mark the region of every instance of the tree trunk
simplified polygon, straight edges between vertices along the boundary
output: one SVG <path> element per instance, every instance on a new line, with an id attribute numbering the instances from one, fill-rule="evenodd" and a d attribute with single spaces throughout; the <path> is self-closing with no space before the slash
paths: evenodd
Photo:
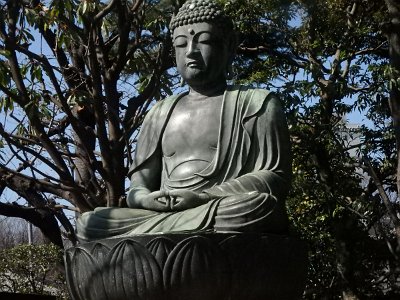
<path id="1" fill-rule="evenodd" d="M 74 161 L 75 168 L 74 177 L 79 186 L 83 186 L 87 191 L 87 197 L 84 197 L 86 202 L 80 203 L 73 203 L 79 208 L 81 212 L 92 210 L 98 206 L 105 206 L 106 201 L 101 197 L 97 197 L 98 194 L 101 194 L 100 187 L 94 186 L 96 179 L 94 176 L 90 162 L 90 158 L 85 151 L 95 151 L 96 138 L 94 133 L 95 129 L 95 121 L 93 116 L 88 107 L 82 106 L 76 106 L 73 112 L 76 117 L 84 126 L 83 136 L 84 142 L 79 138 L 75 132 L 73 133 L 76 143 L 75 149 L 76 157 Z M 103 203 L 99 201 L 104 200 Z"/>
<path id="2" fill-rule="evenodd" d="M 355 247 L 354 242 L 358 238 L 354 236 L 354 232 L 357 225 L 354 219 L 346 214 L 340 218 L 334 221 L 334 233 L 336 244 L 336 250 L 337 270 L 341 292 L 344 300 L 358 300 L 356 284 L 354 278 L 354 265 L 355 261 L 354 252 Z"/>
<path id="3" fill-rule="evenodd" d="M 391 20 L 387 29 L 387 36 L 389 43 L 389 52 L 391 68 L 391 85 L 389 101 L 391 112 L 392 120 L 395 131 L 396 144 L 397 162 L 396 183 L 397 181 L 397 199 L 400 191 L 400 2 L 396 0 L 385 0 Z M 397 239 L 398 243 L 397 248 L 398 253 L 400 250 L 400 226 L 395 226 Z M 397 220 L 393 220 L 394 224 L 399 223 L 399 220 L 396 216 Z"/>
<path id="4" fill-rule="evenodd" d="M 4 216 L 12 217 L 16 217 L 24 219 L 31 223 L 40 229 L 47 239 L 63 250 L 63 242 L 61 236 L 61 232 L 56 219 L 53 213 L 49 209 L 45 208 L 24 207 L 16 204 L 6 204 L 0 203 L 0 214 Z"/>

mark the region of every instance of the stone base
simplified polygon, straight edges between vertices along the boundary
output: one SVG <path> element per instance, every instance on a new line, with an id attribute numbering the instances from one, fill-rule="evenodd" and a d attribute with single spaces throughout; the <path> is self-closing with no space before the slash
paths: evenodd
<path id="1" fill-rule="evenodd" d="M 229 300 L 244 299 L 248 300 L 273 299 L 297 299 L 301 297 L 305 286 L 307 267 L 307 253 L 305 244 L 296 238 L 284 236 L 257 234 L 204 233 L 190 234 L 165 234 L 143 235 L 120 239 L 110 239 L 87 243 L 68 249 L 65 254 L 67 281 L 70 294 L 74 300 L 113 300 L 136 299 L 167 300 L 171 299 L 194 300 Z"/>

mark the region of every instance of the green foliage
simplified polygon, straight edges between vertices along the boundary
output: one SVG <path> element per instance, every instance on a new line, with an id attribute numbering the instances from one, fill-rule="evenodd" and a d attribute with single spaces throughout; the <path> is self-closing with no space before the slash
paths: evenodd
<path id="1" fill-rule="evenodd" d="M 69 203 L 65 207 L 80 212 L 91 210 L 98 206 L 126 206 L 127 173 L 135 147 L 136 134 L 151 103 L 165 98 L 177 85 L 177 75 L 172 68 L 171 42 L 167 26 L 174 8 L 169 1 L 111 1 L 88 0 L 46 1 L 34 0 L 30 1 L 6 1 L 0 8 L 0 71 L 0 114 L 1 118 L 0 139 L 0 193 L 11 191 L 21 199 L 17 204 L 49 209 L 71 239 L 75 240 L 73 227 L 57 202 Z M 57 231 L 44 225 L 40 227 L 61 246 L 61 236 L 55 237 Z M 6 202 L 12 209 L 14 216 L 21 217 L 24 213 L 15 211 L 16 206 Z"/>
<path id="2" fill-rule="evenodd" d="M 25 244 L 13 248 L 0 250 L 0 283 L 1 281 L 0 291 L 4 292 L 49 295 L 54 295 L 64 300 L 67 296 L 65 283 L 65 279 L 60 271 L 62 267 L 62 251 L 55 246 L 50 244 L 34 245 L 29 245 Z"/>
<path id="3" fill-rule="evenodd" d="M 388 56 L 386 38 L 380 27 L 388 18 L 385 3 L 377 1 L 354 1 L 342 0 L 320 1 L 223 1 L 241 32 L 239 39 L 238 59 L 235 63 L 237 82 L 254 84 L 268 88 L 278 93 L 285 104 L 292 138 L 293 164 L 294 171 L 292 191 L 288 200 L 288 211 L 295 231 L 308 241 L 310 252 L 310 269 L 306 298 L 314 299 L 348 297 L 367 298 L 399 293 L 399 286 L 387 278 L 399 276 L 395 271 L 385 272 L 391 263 L 397 263 L 386 244 L 394 242 L 387 223 L 387 212 L 376 193 L 376 185 L 367 176 L 368 169 L 359 158 L 368 156 L 389 194 L 396 191 L 394 176 L 396 170 L 394 133 L 390 123 L 390 112 L 387 99 L 389 90 L 398 82 L 388 68 Z M 347 114 L 359 112 L 366 124 L 353 127 L 346 123 Z M 370 234 L 382 226 L 386 228 L 378 236 Z"/>
<path id="4" fill-rule="evenodd" d="M 391 124 L 389 90 L 400 85 L 396 71 L 388 66 L 387 40 L 381 29 L 381 24 L 389 20 L 384 1 L 316 0 L 289 1 L 285 0 L 220 0 L 240 31 L 237 58 L 234 63 L 236 74 L 234 82 L 257 85 L 271 90 L 279 94 L 285 106 L 293 144 L 293 187 L 287 204 L 294 230 L 308 242 L 310 251 L 310 273 L 306 295 L 310 299 L 335 299 L 353 294 L 360 299 L 379 297 L 399 293 L 398 255 L 393 254 L 394 243 L 393 225 L 377 192 L 376 184 L 364 172 L 369 170 L 361 158 L 368 158 L 389 195 L 397 196 L 396 181 L 396 150 L 395 131 Z M 93 0 L 68 0 L 40 2 L 36 6 L 22 5 L 18 11 L 15 39 L 0 38 L 0 107 L 6 131 L 0 140 L 1 170 L 13 169 L 1 178 L 11 178 L 17 174 L 35 174 L 22 186 L 12 184 L 26 179 L 29 175 L 7 182 L 7 187 L 26 196 L 28 202 L 35 205 L 39 194 L 45 199 L 64 199 L 83 211 L 106 205 L 124 205 L 125 178 L 135 143 L 136 132 L 151 101 L 159 100 L 177 90 L 177 80 L 167 23 L 176 7 L 166 0 L 145 1 L 134 10 L 135 1 L 120 1 L 95 22 L 96 17 L 110 2 Z M 362 125 L 349 129 L 346 120 L 348 113 L 359 114 Z M 11 34 L 6 4 L 0 11 L 6 32 L 2 35 Z M 38 37 L 52 52 L 49 57 L 43 57 L 38 46 Z M 25 190 L 20 186 L 35 187 L 37 194 Z M 68 193 L 60 193 L 60 182 L 68 189 Z M 40 206 L 54 207 L 44 199 Z M 17 67 L 22 80 L 11 69 Z M 17 45 L 10 45 L 9 40 L 15 40 Z"/>

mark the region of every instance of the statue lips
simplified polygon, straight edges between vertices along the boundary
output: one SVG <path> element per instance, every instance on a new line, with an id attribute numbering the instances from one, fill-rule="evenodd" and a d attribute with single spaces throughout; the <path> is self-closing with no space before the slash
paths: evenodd
<path id="1" fill-rule="evenodd" d="M 188 68 L 192 68 L 203 69 L 203 64 L 200 62 L 195 60 L 191 60 L 191 61 L 186 62 L 186 65 Z"/>

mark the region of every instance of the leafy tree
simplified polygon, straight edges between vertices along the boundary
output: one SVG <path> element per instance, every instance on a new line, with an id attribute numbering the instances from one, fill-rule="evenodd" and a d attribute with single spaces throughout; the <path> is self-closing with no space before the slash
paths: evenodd
<path id="1" fill-rule="evenodd" d="M 13 248 L 0 250 L 0 292 L 20 293 L 48 295 L 53 295 L 64 298 L 68 296 L 67 295 L 65 280 L 57 269 L 62 259 L 62 253 L 59 248 L 51 244 L 43 245 L 20 245 Z"/>
<path id="2" fill-rule="evenodd" d="M 389 91 L 387 74 L 392 70 L 388 67 L 389 51 L 387 38 L 382 31 L 382 23 L 389 21 L 388 9 L 383 2 L 357 0 L 315 1 L 254 1 L 226 1 L 226 6 L 236 18 L 242 34 L 238 51 L 240 56 L 237 65 L 237 81 L 254 82 L 280 93 L 286 104 L 292 137 L 294 164 L 294 183 L 288 206 L 290 215 L 300 234 L 309 241 L 310 253 L 310 275 L 306 297 L 319 299 L 342 297 L 346 299 L 366 298 L 398 293 L 398 286 L 394 279 L 399 277 L 396 268 L 398 254 L 394 250 L 398 244 L 393 229 L 397 228 L 398 204 L 388 198 L 397 197 L 396 180 L 396 137 L 392 126 L 388 99 Z M 348 128 L 345 119 L 347 113 L 359 111 L 371 125 Z M 393 6 L 392 13 L 397 16 L 395 1 L 386 1 Z M 397 34 L 398 30 L 392 29 L 392 33 Z"/>
<path id="3" fill-rule="evenodd" d="M 400 5 L 397 1 L 389 0 L 385 1 L 388 10 L 390 19 L 385 25 L 386 34 L 388 39 L 389 45 L 390 67 L 388 71 L 390 78 L 389 91 L 390 89 L 389 103 L 396 142 L 396 152 L 397 164 L 396 181 L 397 193 L 400 193 L 400 133 L 399 129 L 400 123 L 400 35 L 399 31 L 400 27 L 399 23 L 400 15 Z M 397 247 L 396 251 L 400 254 L 400 219 L 388 198 L 381 189 L 380 193 L 388 210 L 391 219 L 395 226 L 397 242 Z"/>
<path id="4" fill-rule="evenodd" d="M 126 173 L 132 158 L 137 131 L 151 102 L 169 94 L 175 77 L 165 71 L 171 66 L 171 45 L 165 19 L 173 8 L 162 1 L 130 1 L 114 0 L 105 2 L 88 0 L 46 1 L 1 1 L 0 25 L 0 108 L 4 119 L 0 126 L 1 143 L 0 174 L 0 191 L 11 190 L 28 203 L 0 203 L 0 214 L 24 218 L 39 227 L 56 245 L 63 246 L 58 221 L 64 227 L 63 231 L 70 239 L 75 240 L 73 227 L 64 213 L 63 207 L 81 213 L 99 206 L 125 206 Z"/>
<path id="5" fill-rule="evenodd" d="M 277 92 L 285 102 L 292 137 L 294 168 L 293 186 L 288 205 L 290 216 L 300 235 L 308 241 L 310 249 L 310 274 L 306 298 L 330 298 L 365 299 L 399 293 L 398 278 L 399 237 L 398 204 L 398 131 L 398 46 L 398 5 L 396 1 L 338 0 L 295 1 L 283 0 L 220 0 L 234 18 L 240 32 L 235 82 L 256 84 Z M 101 206 L 125 206 L 125 177 L 135 146 L 136 134 L 145 113 L 153 100 L 159 100 L 177 88 L 177 78 L 172 66 L 171 44 L 166 24 L 171 13 L 184 1 L 100 1 L 96 0 L 30 1 L 1 1 L 0 54 L 0 75 L 1 107 L 4 118 L 0 130 L 3 139 L 0 144 L 0 188 L 12 190 L 32 206 L 0 202 L 0 214 L 23 217 L 37 225 L 55 244 L 62 245 L 57 220 L 61 223 L 67 236 L 74 240 L 73 229 L 62 209 L 67 208 L 82 212 Z M 347 113 L 358 112 L 369 123 L 349 129 L 345 119 Z M 61 198 L 70 204 L 60 203 Z"/>
<path id="6" fill-rule="evenodd" d="M 28 233 L 27 227 L 28 227 L 27 223 L 25 220 L 13 218 L 0 217 L 0 249 L 5 249 L 12 248 L 16 246 L 21 244 L 25 244 L 29 242 Z M 32 243 L 37 244 L 42 244 L 46 242 L 40 230 L 36 227 L 32 226 Z"/>

